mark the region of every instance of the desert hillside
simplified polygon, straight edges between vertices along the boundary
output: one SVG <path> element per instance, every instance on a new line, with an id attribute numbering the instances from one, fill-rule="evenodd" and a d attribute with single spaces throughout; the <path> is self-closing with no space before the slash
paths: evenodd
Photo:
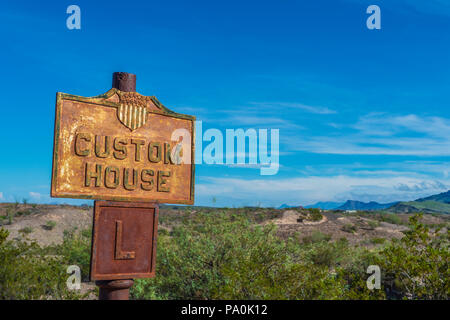
<path id="1" fill-rule="evenodd" d="M 253 216 L 255 224 L 262 224 L 274 223 L 278 228 L 278 233 L 281 237 L 286 238 L 299 232 L 300 239 L 309 237 L 314 234 L 320 232 L 335 240 L 346 238 L 350 243 L 371 246 L 371 239 L 384 239 L 401 238 L 407 229 L 408 218 L 413 214 L 396 214 L 380 213 L 369 211 L 359 211 L 350 213 L 328 210 L 321 210 L 317 222 L 308 209 L 296 208 L 279 209 L 250 207 L 246 208 L 221 209 L 200 207 L 189 207 L 161 205 L 160 210 L 159 229 L 171 230 L 179 221 L 184 214 L 189 213 L 203 212 L 210 213 L 220 210 L 225 212 Z M 49 205 L 21 204 L 1 203 L 0 208 L 0 224 L 10 232 L 9 239 L 18 238 L 25 234 L 31 239 L 35 239 L 40 245 L 60 244 L 63 240 L 64 230 L 90 230 L 92 226 L 92 220 L 93 208 L 89 206 Z M 450 216 L 437 214 L 426 214 L 423 218 L 423 223 L 433 226 L 446 225 L 450 220 Z M 12 216 L 10 224 L 8 216 Z"/>
<path id="2" fill-rule="evenodd" d="M 388 213 L 384 211 L 339 211 L 297 208 L 278 209 L 253 207 L 235 208 L 219 208 L 161 205 L 159 216 L 156 279 L 137 279 L 130 292 L 132 299 L 373 299 L 440 299 L 448 297 L 448 261 L 449 215 L 435 213 L 422 215 Z M 93 208 L 89 206 L 49 205 L 2 203 L 0 207 L 0 299 L 97 299 L 97 288 L 89 279 Z M 379 265 L 384 273 L 383 290 L 371 291 L 366 287 L 367 265 Z M 80 267 L 82 281 L 81 290 L 71 291 L 66 288 L 67 268 L 72 264 Z M 414 286 L 403 286 L 401 281 L 414 281 Z M 405 269 L 412 274 L 405 278 Z"/>

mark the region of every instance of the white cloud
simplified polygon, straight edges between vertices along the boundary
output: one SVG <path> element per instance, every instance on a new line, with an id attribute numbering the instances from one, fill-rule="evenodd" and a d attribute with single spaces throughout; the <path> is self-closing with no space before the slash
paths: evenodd
<path id="1" fill-rule="evenodd" d="M 344 175 L 322 177 L 316 176 L 281 179 L 255 179 L 249 180 L 237 178 L 222 178 L 210 177 L 206 178 L 204 183 L 196 184 L 196 190 L 199 200 L 208 199 L 215 197 L 222 202 L 239 206 L 252 201 L 254 206 L 257 202 L 267 206 L 277 206 L 283 203 L 298 204 L 307 204 L 319 201 L 344 201 L 350 199 L 365 201 L 389 202 L 401 200 L 405 201 L 446 191 L 450 184 L 450 181 L 442 181 L 431 179 L 412 178 L 405 176 L 375 177 L 371 176 L 365 177 Z"/>
<path id="2" fill-rule="evenodd" d="M 414 114 L 399 116 L 394 116 L 386 114 L 370 114 L 360 118 L 356 124 L 348 126 L 357 132 L 339 131 L 324 136 L 306 137 L 291 136 L 281 137 L 283 142 L 289 145 L 291 150 L 313 152 L 311 153 L 334 154 L 386 155 L 436 156 L 445 156 L 450 155 L 450 120 L 438 117 L 420 117 Z"/>
<path id="3" fill-rule="evenodd" d="M 0 200 L 4 199 L 3 198 L 3 192 L 0 192 Z"/>
<path id="4" fill-rule="evenodd" d="M 30 197 L 32 197 L 34 199 L 39 200 L 41 198 L 41 194 L 37 192 L 29 192 Z"/>
<path id="5" fill-rule="evenodd" d="M 254 102 L 256 103 L 251 103 L 265 108 L 272 108 L 279 109 L 281 108 L 285 110 L 288 108 L 293 109 L 301 110 L 309 113 L 318 114 L 334 114 L 338 113 L 334 110 L 327 108 L 329 107 L 316 106 L 306 105 L 301 103 L 281 102 Z"/>

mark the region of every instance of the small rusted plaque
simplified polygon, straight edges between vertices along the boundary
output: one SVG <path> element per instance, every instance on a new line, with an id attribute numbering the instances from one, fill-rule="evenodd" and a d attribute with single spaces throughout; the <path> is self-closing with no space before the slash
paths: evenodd
<path id="1" fill-rule="evenodd" d="M 155 97 L 143 96 L 135 92 L 124 92 L 114 88 L 97 97 L 89 98 L 61 93 L 57 93 L 54 144 L 51 197 L 57 197 L 120 201 L 145 201 L 165 203 L 193 204 L 194 198 L 194 127 L 195 117 L 176 113 L 163 106 Z"/>
<path id="2" fill-rule="evenodd" d="M 96 201 L 94 211 L 93 239 L 92 243 L 90 280 L 107 280 L 137 278 L 147 278 L 154 277 L 155 273 L 155 268 L 157 233 L 157 224 L 159 208 L 157 204 L 145 203 L 133 203 L 102 201 Z"/>

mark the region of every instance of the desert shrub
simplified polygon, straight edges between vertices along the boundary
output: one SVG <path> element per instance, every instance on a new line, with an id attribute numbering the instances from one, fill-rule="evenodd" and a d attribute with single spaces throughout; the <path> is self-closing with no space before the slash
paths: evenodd
<path id="1" fill-rule="evenodd" d="M 27 235 L 33 232 L 33 228 L 29 226 L 23 228 L 19 230 L 17 231 L 22 234 Z"/>
<path id="2" fill-rule="evenodd" d="M 311 243 L 324 242 L 322 241 L 326 242 L 330 241 L 332 235 L 323 233 L 317 230 L 310 235 L 306 236 L 302 239 L 303 243 L 307 244 Z"/>
<path id="3" fill-rule="evenodd" d="M 56 221 L 48 220 L 44 226 L 44 229 L 48 230 L 52 230 L 56 225 L 58 223 L 54 222 Z"/>
<path id="4" fill-rule="evenodd" d="M 361 255 L 354 253 L 346 241 L 338 241 L 330 244 L 324 241 L 302 245 L 297 239 L 292 238 L 285 240 L 278 238 L 275 225 L 254 226 L 246 217 L 224 213 L 190 215 L 178 226 L 174 228 L 170 236 L 163 233 L 159 235 L 157 255 L 156 278 L 137 280 L 130 293 L 134 299 L 344 299 L 350 296 L 367 299 L 375 294 L 368 291 L 364 282 L 367 276 L 362 268 Z M 356 274 L 356 268 L 361 275 L 357 284 L 364 287 L 350 291 L 345 275 L 348 268 L 351 275 Z"/>
<path id="5" fill-rule="evenodd" d="M 356 225 L 352 224 L 344 224 L 346 225 L 342 226 L 341 230 L 345 232 L 351 233 L 355 233 L 357 230 L 357 229 Z"/>
<path id="6" fill-rule="evenodd" d="M 384 214 L 380 215 L 382 221 L 392 224 L 396 224 L 398 225 L 402 224 L 402 220 L 401 219 L 398 215 L 389 213 Z"/>
<path id="7" fill-rule="evenodd" d="M 71 230 L 65 230 L 63 236 L 63 243 L 58 245 L 53 245 L 46 248 L 47 252 L 58 255 L 64 257 L 64 262 L 68 265 L 75 265 L 79 266 L 81 271 L 82 281 L 88 281 L 89 279 L 90 262 L 91 240 L 91 231 L 87 230 L 79 231 L 75 228 Z"/>
<path id="8" fill-rule="evenodd" d="M 386 239 L 384 238 L 374 238 L 370 239 L 371 243 L 376 244 L 382 244 L 386 242 Z"/>
<path id="9" fill-rule="evenodd" d="M 323 217 L 321 213 L 320 214 L 320 209 L 316 208 L 309 208 L 308 211 L 308 220 L 315 221 L 320 221 Z"/>
<path id="10" fill-rule="evenodd" d="M 12 224 L 14 219 L 15 213 L 15 211 L 13 207 L 12 206 L 8 206 L 6 210 L 7 218 L 9 226 L 10 225 Z"/>
<path id="11" fill-rule="evenodd" d="M 91 207 L 87 204 L 82 204 L 81 203 L 80 208 L 84 210 L 89 210 Z"/>
<path id="12" fill-rule="evenodd" d="M 316 246 L 310 253 L 309 259 L 311 260 L 314 265 L 317 265 L 331 267 L 335 262 L 337 252 L 332 246 L 326 245 L 322 245 L 320 246 Z"/>
<path id="13" fill-rule="evenodd" d="M 9 241 L 7 239 L 9 232 L 0 228 L 0 299 L 72 299 L 82 297 L 75 292 L 67 290 L 66 285 L 67 276 L 65 266 L 61 262 L 59 257 L 45 255 L 42 250 L 35 242 Z"/>
<path id="14" fill-rule="evenodd" d="M 368 221 L 368 223 L 367 223 L 369 228 L 373 230 L 374 229 L 376 228 L 381 224 L 377 221 L 370 220 L 372 221 Z"/>
<path id="15" fill-rule="evenodd" d="M 158 228 L 158 236 L 163 236 L 163 235 L 167 236 L 171 233 L 166 229 Z"/>
<path id="16" fill-rule="evenodd" d="M 413 299 L 448 299 L 450 291 L 450 270 L 449 266 L 450 256 L 448 237 L 448 233 L 440 236 L 436 232 L 431 232 L 429 227 L 420 222 L 422 214 L 410 217 L 410 231 L 400 240 L 394 239 L 391 245 L 381 251 L 376 263 L 380 266 L 385 275 L 384 283 L 385 289 L 389 296 L 394 298 Z"/>
<path id="17" fill-rule="evenodd" d="M 21 216 L 25 215 L 26 216 L 31 214 L 32 212 L 32 211 L 28 209 L 23 209 L 25 210 L 20 210 L 15 213 L 16 216 Z"/>

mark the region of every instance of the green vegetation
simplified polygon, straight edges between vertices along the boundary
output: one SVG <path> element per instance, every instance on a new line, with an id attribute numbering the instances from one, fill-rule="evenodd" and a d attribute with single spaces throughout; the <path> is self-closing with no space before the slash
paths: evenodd
<path id="1" fill-rule="evenodd" d="M 371 243 L 376 244 L 382 244 L 386 242 L 386 239 L 384 238 L 374 238 L 370 239 Z"/>
<path id="2" fill-rule="evenodd" d="M 410 218 L 409 229 L 401 240 L 390 241 L 380 238 L 371 239 L 373 244 L 384 244 L 371 249 L 351 245 L 344 237 L 334 242 L 329 235 L 317 231 L 302 239 L 297 233 L 286 240 L 279 236 L 277 226 L 269 223 L 259 224 L 254 221 L 267 221 L 279 215 L 262 210 L 261 215 L 251 215 L 252 208 L 223 210 L 207 209 L 196 212 L 190 209 L 182 210 L 173 217 L 165 216 L 162 220 L 174 222 L 169 229 L 159 228 L 156 271 L 156 277 L 151 279 L 137 279 L 131 290 L 131 297 L 135 299 L 448 299 L 450 291 L 449 254 L 450 233 L 432 229 L 422 224 L 420 215 Z M 40 248 L 36 243 L 20 240 L 6 241 L 8 231 L 0 230 L 0 299 L 80 299 L 80 295 L 66 289 L 67 265 L 77 265 L 81 268 L 83 281 L 88 281 L 91 238 L 91 231 L 73 229 L 64 233 L 63 244 Z M 369 276 L 366 272 L 368 265 L 379 265 L 382 272 L 381 290 L 369 290 L 365 282 Z M 349 231 L 357 227 L 349 225 Z"/>
<path id="3" fill-rule="evenodd" d="M 81 204 L 80 207 L 84 210 L 89 210 L 91 207 L 87 204 Z"/>
<path id="4" fill-rule="evenodd" d="M 331 237 L 331 235 L 323 233 L 319 231 L 314 231 L 311 235 L 307 236 L 306 236 L 302 239 L 303 243 L 307 244 L 323 242 L 327 242 L 330 241 Z"/>
<path id="5" fill-rule="evenodd" d="M 26 216 L 31 214 L 32 212 L 32 210 L 28 209 L 23 209 L 25 210 L 20 210 L 15 212 L 15 216 L 21 216 L 25 215 Z"/>
<path id="6" fill-rule="evenodd" d="M 363 217 L 381 222 L 387 222 L 387 223 L 399 225 L 404 224 L 400 217 L 397 214 L 384 211 L 357 211 L 356 213 L 352 213 L 348 215 L 354 216 Z"/>
<path id="7" fill-rule="evenodd" d="M 55 245 L 47 248 L 48 252 L 65 257 L 65 262 L 69 265 L 76 265 L 80 267 L 81 271 L 82 281 L 89 281 L 90 260 L 91 240 L 91 230 L 83 230 L 80 232 L 75 228 L 71 230 L 65 230 L 63 237 L 63 243 L 60 245 Z"/>
<path id="8" fill-rule="evenodd" d="M 370 220 L 372 221 L 368 221 L 368 223 L 367 223 L 369 228 L 373 230 L 378 227 L 379 227 L 380 224 L 379 221 L 374 221 Z"/>
<path id="9" fill-rule="evenodd" d="M 342 226 L 341 230 L 345 232 L 351 233 L 355 233 L 357 230 L 357 226 L 353 224 L 344 224 L 346 225 Z"/>
<path id="10" fill-rule="evenodd" d="M 436 213 L 441 213 L 450 214 L 450 204 L 442 202 L 431 200 L 427 200 L 425 201 L 419 201 L 401 202 L 390 208 L 389 211 L 400 213 L 403 212 L 415 212 Z"/>
<path id="11" fill-rule="evenodd" d="M 29 234 L 33 232 L 33 228 L 28 226 L 23 228 L 19 230 L 18 231 L 18 232 L 23 234 L 25 235 Z"/>
<path id="12" fill-rule="evenodd" d="M 396 298 L 421 299 L 437 299 L 448 300 L 450 292 L 450 268 L 449 268 L 450 256 L 449 245 L 450 233 L 448 229 L 446 234 L 438 234 L 439 230 L 431 231 L 429 227 L 420 223 L 420 219 L 422 215 L 416 215 L 410 218 L 410 231 L 400 240 L 394 240 L 390 246 L 385 248 L 377 259 L 377 263 L 384 272 L 385 276 L 384 283 L 384 289 Z"/>
<path id="13" fill-rule="evenodd" d="M 386 299 L 428 299 L 440 297 L 448 298 L 449 290 L 448 258 L 448 236 L 437 240 L 424 232 L 418 218 L 411 221 L 410 239 L 429 239 L 424 242 L 405 240 L 389 242 L 379 238 L 373 242 L 385 244 L 381 249 L 371 251 L 363 248 L 350 246 L 345 238 L 332 243 L 325 234 L 315 233 L 301 242 L 294 237 L 284 241 L 277 237 L 275 225 L 254 226 L 245 217 L 223 213 L 207 214 L 199 214 L 195 215 L 187 214 L 178 226 L 169 234 L 160 232 L 157 263 L 157 277 L 153 279 L 137 280 L 132 290 L 132 297 L 136 299 Z M 382 290 L 369 291 L 366 285 L 368 265 L 378 264 L 386 273 L 382 280 Z M 413 286 L 405 281 L 405 277 L 416 279 Z M 402 276 L 405 270 L 409 276 Z"/>
<path id="14" fill-rule="evenodd" d="M 377 216 L 381 221 L 386 222 L 391 224 L 395 224 L 399 225 L 402 224 L 402 221 L 399 216 L 398 216 L 394 214 L 381 214 Z"/>
<path id="15" fill-rule="evenodd" d="M 161 235 L 158 240 L 157 277 L 153 279 L 137 280 L 132 290 L 132 296 L 137 299 L 316 299 L 325 298 L 332 299 L 341 298 L 344 287 L 343 281 L 330 272 L 326 264 L 330 264 L 329 252 L 315 251 L 316 246 L 304 246 L 296 239 L 281 240 L 276 234 L 276 227 L 271 224 L 260 226 L 252 225 L 248 219 L 238 215 L 225 213 L 205 214 L 200 213 L 194 216 L 189 215 L 172 232 L 170 236 Z M 324 265 L 315 265 L 313 260 L 320 261 Z"/>
<path id="16" fill-rule="evenodd" d="M 14 207 L 9 206 L 6 210 L 7 217 L 8 221 L 8 224 L 11 225 L 13 223 L 15 212 L 13 208 Z"/>
<path id="17" fill-rule="evenodd" d="M 307 208 L 308 214 L 307 220 L 314 221 L 320 221 L 323 217 L 320 211 L 320 209 L 314 208 L 309 208 L 308 210 Z"/>
<path id="18" fill-rule="evenodd" d="M 7 241 L 8 231 L 0 228 L 0 299 L 80 299 L 82 296 L 73 291 L 68 291 L 66 287 L 66 266 L 63 262 L 61 257 L 46 255 L 44 251 L 34 242 L 29 243 L 24 241 Z"/>
<path id="19" fill-rule="evenodd" d="M 55 221 L 49 220 L 45 222 L 47 223 L 43 226 L 44 228 L 44 229 L 48 230 L 52 230 L 56 225 L 57 223 Z"/>

